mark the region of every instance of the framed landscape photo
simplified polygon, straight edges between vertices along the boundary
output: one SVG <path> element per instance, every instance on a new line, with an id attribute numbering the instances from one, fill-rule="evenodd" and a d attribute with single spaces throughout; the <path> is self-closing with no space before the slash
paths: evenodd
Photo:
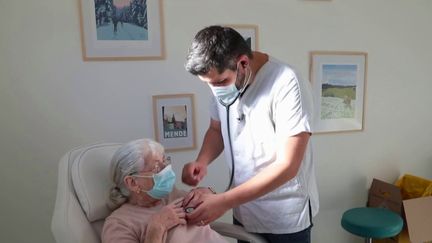
<path id="1" fill-rule="evenodd" d="M 315 115 L 314 113 L 314 132 L 318 133 L 350 131 L 356 131 L 363 130 L 364 110 L 364 103 L 366 86 L 367 68 L 367 53 L 363 52 L 350 52 L 314 51 L 310 53 L 310 78 L 313 90 Z"/>
<path id="2" fill-rule="evenodd" d="M 172 95 L 157 95 L 153 96 L 153 114 L 155 134 L 155 139 L 164 146 L 167 152 L 191 149 L 196 149 L 196 138 L 194 106 L 194 94 L 174 94 Z"/>
<path id="3" fill-rule="evenodd" d="M 128 60 L 155 60 L 164 59 L 165 55 L 162 6 L 162 0 L 78 0 L 80 12 L 80 21 L 83 61 L 105 61 Z"/>
<path id="4" fill-rule="evenodd" d="M 235 24 L 231 25 L 226 25 L 224 26 L 230 27 L 234 29 L 241 34 L 253 51 L 257 51 L 258 49 L 258 27 L 257 25 L 243 24 Z"/>

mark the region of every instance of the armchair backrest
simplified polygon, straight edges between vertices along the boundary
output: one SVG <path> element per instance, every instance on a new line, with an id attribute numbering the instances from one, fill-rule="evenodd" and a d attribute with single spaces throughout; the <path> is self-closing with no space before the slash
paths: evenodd
<path id="1" fill-rule="evenodd" d="M 77 148 L 70 151 L 60 160 L 58 172 L 58 182 L 57 195 L 53 217 L 51 226 L 56 242 L 73 243 L 100 243 L 100 235 L 104 220 L 111 212 L 106 205 L 108 197 L 108 191 L 112 184 L 109 171 L 111 158 L 114 153 L 122 144 L 117 143 L 101 143 Z"/>

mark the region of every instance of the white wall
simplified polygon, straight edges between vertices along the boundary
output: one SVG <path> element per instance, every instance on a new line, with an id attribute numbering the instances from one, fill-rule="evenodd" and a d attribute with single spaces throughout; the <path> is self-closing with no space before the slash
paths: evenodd
<path id="1" fill-rule="evenodd" d="M 321 210 L 315 221 L 313 232 L 314 242 L 361 242 L 340 228 L 340 216 L 346 208 L 363 205 L 366 200 L 367 190 L 373 176 L 391 182 L 403 173 L 411 173 L 432 179 L 432 130 L 431 97 L 432 83 L 431 72 L 432 40 L 432 1 L 428 0 L 347 0 L 317 1 L 295 0 L 218 0 L 164 0 L 167 59 L 162 61 L 82 62 L 77 0 L 6 1 L 0 0 L 0 153 L 1 157 L 0 182 L 0 242 L 53 242 L 50 230 L 50 221 L 55 198 L 58 160 L 63 154 L 74 146 L 101 141 L 113 141 L 122 142 L 141 137 L 153 137 L 151 95 L 158 94 L 192 92 L 196 97 L 199 143 L 208 124 L 207 102 L 208 88 L 183 70 L 183 62 L 192 37 L 201 27 L 213 24 L 258 24 L 260 49 L 295 66 L 307 77 L 308 71 L 308 52 L 312 50 L 344 50 L 369 52 L 364 131 L 360 132 L 324 134 L 315 136 L 315 158 L 321 201 Z M 182 164 L 195 156 L 197 150 L 172 154 L 179 170 Z M 213 175 L 205 183 L 214 184 L 219 191 L 225 187 L 226 180 Z M 220 174 L 227 174 L 221 158 L 212 168 Z"/>

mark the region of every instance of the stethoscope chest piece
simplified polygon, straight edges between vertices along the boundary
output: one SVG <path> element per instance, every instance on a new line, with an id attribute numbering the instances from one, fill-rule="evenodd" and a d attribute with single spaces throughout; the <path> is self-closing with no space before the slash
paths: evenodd
<path id="1" fill-rule="evenodd" d="M 188 207 L 183 210 L 187 213 L 192 213 L 193 212 L 195 208 L 192 207 Z"/>

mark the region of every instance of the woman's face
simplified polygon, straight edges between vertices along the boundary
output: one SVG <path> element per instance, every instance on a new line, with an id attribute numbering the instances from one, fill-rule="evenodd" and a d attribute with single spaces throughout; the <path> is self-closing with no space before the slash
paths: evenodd
<path id="1" fill-rule="evenodd" d="M 164 154 L 157 154 L 153 155 L 149 155 L 146 159 L 145 157 L 146 163 L 143 169 L 140 173 L 145 173 L 156 174 L 166 167 L 168 161 L 167 160 Z"/>
<path id="2" fill-rule="evenodd" d="M 154 183 L 153 179 L 153 175 L 158 173 L 166 167 L 170 163 L 168 158 L 168 161 L 163 154 L 159 155 L 152 155 L 146 158 L 146 163 L 141 171 L 136 175 L 134 177 L 135 182 L 140 192 L 136 194 L 142 195 L 141 199 L 148 201 L 159 201 L 149 196 L 144 192 L 150 191 L 153 187 Z"/>
<path id="3" fill-rule="evenodd" d="M 154 184 L 152 176 L 160 172 L 166 166 L 164 161 L 164 155 L 163 154 L 159 155 L 149 155 L 147 159 L 145 157 L 146 163 L 143 169 L 138 173 L 138 177 L 136 177 L 135 178 L 138 185 L 140 185 L 142 190 L 147 191 L 151 190 L 152 189 Z M 144 177 L 139 177 L 140 176 L 146 176 Z"/>

